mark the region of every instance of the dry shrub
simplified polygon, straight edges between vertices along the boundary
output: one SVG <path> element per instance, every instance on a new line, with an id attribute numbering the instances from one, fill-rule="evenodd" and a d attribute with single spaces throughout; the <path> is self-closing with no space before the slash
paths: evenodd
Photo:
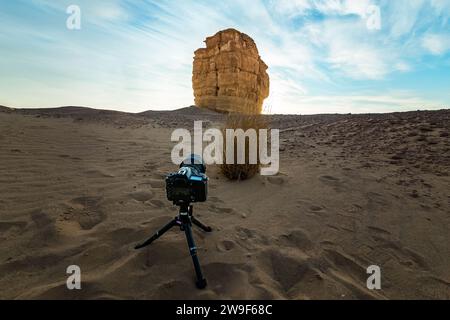
<path id="1" fill-rule="evenodd" d="M 250 178 L 259 172 L 260 168 L 259 153 L 258 154 L 257 164 L 249 164 L 249 139 L 245 138 L 245 164 L 237 164 L 237 138 L 234 138 L 234 164 L 226 164 L 226 158 L 227 142 L 224 143 L 223 164 L 219 166 L 222 174 L 231 180 L 245 180 Z M 255 129 L 257 134 L 257 143 L 259 144 L 259 129 L 267 129 L 268 126 L 266 121 L 263 116 L 259 115 L 235 114 L 229 114 L 225 122 L 225 125 L 223 131 L 223 136 L 226 137 L 226 129 L 241 129 L 245 132 L 249 129 Z M 259 149 L 259 145 L 257 147 L 257 152 Z"/>

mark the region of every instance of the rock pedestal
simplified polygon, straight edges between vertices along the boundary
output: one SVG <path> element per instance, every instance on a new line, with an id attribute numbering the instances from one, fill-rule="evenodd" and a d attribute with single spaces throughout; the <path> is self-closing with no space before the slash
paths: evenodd
<path id="1" fill-rule="evenodd" d="M 255 42 L 249 36 L 234 29 L 228 29 L 219 32 L 215 35 L 206 39 L 206 48 L 198 49 L 195 53 L 193 68 L 193 84 L 195 103 L 198 107 L 210 109 L 221 112 L 235 112 L 249 114 L 258 114 L 262 112 L 263 100 L 269 96 L 269 77 L 266 71 L 268 67 L 260 58 Z"/>

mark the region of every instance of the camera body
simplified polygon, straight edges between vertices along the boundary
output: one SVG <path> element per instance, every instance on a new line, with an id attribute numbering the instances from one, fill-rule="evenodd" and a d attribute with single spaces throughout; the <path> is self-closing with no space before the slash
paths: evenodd
<path id="1" fill-rule="evenodd" d="M 176 172 L 168 174 L 166 178 L 166 189 L 167 199 L 177 205 L 199 202 L 205 202 L 207 198 L 208 177 L 206 175 L 206 168 L 201 158 L 195 155 L 192 155 L 180 164 L 180 169 Z"/>

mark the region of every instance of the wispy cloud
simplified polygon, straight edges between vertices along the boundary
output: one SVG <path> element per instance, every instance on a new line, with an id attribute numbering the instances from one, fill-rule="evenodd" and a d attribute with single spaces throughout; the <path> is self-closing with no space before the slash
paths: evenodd
<path id="1" fill-rule="evenodd" d="M 442 55 L 446 53 L 450 50 L 450 33 L 448 34 L 428 34 L 424 35 L 422 42 L 424 48 L 428 50 L 431 54 L 436 55 Z"/>
<path id="2" fill-rule="evenodd" d="M 138 2 L 127 0 L 76 0 L 82 11 L 82 30 L 70 31 L 65 28 L 66 8 L 74 1 L 28 0 L 1 3 L 0 14 L 2 28 L 0 35 L 0 104 L 23 106 L 85 105 L 133 111 L 182 107 L 193 103 L 191 80 L 193 52 L 203 45 L 204 39 L 222 29 L 233 27 L 254 37 L 264 61 L 268 64 L 271 81 L 271 94 L 267 102 L 275 113 L 361 112 L 445 107 L 450 101 L 448 94 L 435 91 L 446 87 L 450 78 L 448 68 L 450 45 L 448 39 L 449 0 L 390 1 L 386 0 L 252 0 L 206 1 L 143 0 Z M 381 30 L 372 30 L 367 27 L 371 4 L 381 9 Z M 432 88 L 428 83 L 418 84 L 422 79 L 435 77 L 437 82 Z M 392 90 L 408 91 L 411 97 L 397 96 Z"/>

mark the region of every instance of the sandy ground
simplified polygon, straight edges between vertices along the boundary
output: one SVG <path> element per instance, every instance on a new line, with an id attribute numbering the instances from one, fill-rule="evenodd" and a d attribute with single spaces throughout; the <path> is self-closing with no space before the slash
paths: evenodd
<path id="1" fill-rule="evenodd" d="M 149 112 L 137 115 L 75 108 L 48 110 L 11 111 L 0 107 L 0 298 L 33 299 L 205 299 L 213 298 L 252 299 L 450 299 L 450 143 L 449 138 L 450 110 L 374 115 L 270 116 L 274 128 L 282 129 L 281 173 L 273 177 L 256 177 L 246 182 L 228 182 L 212 165 L 207 169 L 210 177 L 209 201 L 194 206 L 197 217 L 213 227 L 213 233 L 194 232 L 200 259 L 210 286 L 204 291 L 195 289 L 193 269 L 183 232 L 173 230 L 145 250 L 135 251 L 132 246 L 147 237 L 176 215 L 177 209 L 165 198 L 164 175 L 177 169 L 170 159 L 172 129 L 178 127 L 192 128 L 194 120 L 202 119 L 213 125 L 222 121 L 223 116 L 190 108 L 174 112 Z M 72 264 L 80 265 L 82 272 L 82 290 L 69 291 L 66 287 L 66 267 Z M 366 288 L 366 268 L 371 265 L 381 266 L 382 290 L 371 291 Z"/>

